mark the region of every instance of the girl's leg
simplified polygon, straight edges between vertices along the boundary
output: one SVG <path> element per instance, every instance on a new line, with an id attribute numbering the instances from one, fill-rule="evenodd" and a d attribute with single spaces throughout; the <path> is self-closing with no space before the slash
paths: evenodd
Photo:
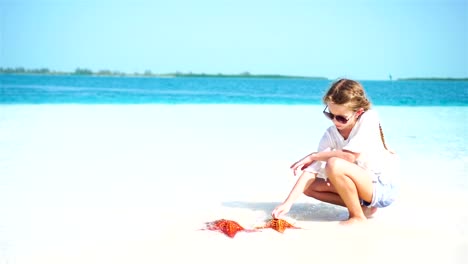
<path id="1" fill-rule="evenodd" d="M 351 223 L 365 221 L 366 217 L 360 204 L 360 198 L 366 201 L 371 201 L 373 193 L 372 179 L 369 173 L 355 164 L 342 159 L 333 157 L 328 160 L 326 168 L 327 175 L 331 183 L 349 211 L 349 219 L 343 223 Z"/>
<path id="2" fill-rule="evenodd" d="M 342 198 L 338 194 L 336 190 L 330 181 L 326 181 L 318 177 L 304 192 L 304 194 L 310 197 L 314 198 L 323 202 L 329 203 L 340 206 L 346 207 L 346 206 Z M 376 207 L 361 206 L 365 216 L 369 218 L 377 211 Z"/>
<path id="3" fill-rule="evenodd" d="M 324 179 L 317 178 L 304 192 L 304 194 L 310 197 L 314 198 L 323 202 L 334 204 L 334 205 L 345 206 L 343 200 L 337 193 L 337 192 L 331 183 L 328 181 L 322 180 Z"/>

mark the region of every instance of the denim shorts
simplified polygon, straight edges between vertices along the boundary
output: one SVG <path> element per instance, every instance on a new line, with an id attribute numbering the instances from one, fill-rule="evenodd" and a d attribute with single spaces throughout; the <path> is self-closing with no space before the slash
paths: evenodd
<path id="1" fill-rule="evenodd" d="M 388 206 L 393 203 L 396 198 L 397 194 L 397 190 L 396 186 L 390 183 L 383 183 L 379 175 L 376 175 L 377 180 L 373 180 L 373 191 L 372 200 L 370 203 L 366 201 L 362 200 L 361 201 L 361 205 L 372 207 L 382 208 Z"/>

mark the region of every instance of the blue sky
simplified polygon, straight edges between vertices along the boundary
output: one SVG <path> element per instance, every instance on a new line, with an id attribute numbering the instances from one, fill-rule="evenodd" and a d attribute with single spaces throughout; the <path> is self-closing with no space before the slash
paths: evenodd
<path id="1" fill-rule="evenodd" d="M 331 79 L 342 77 L 361 79 L 387 79 L 390 73 L 394 78 L 415 77 L 468 77 L 468 0 L 394 0 L 384 1 L 306 0 L 270 1 L 240 0 L 201 0 L 193 1 L 171 0 L 125 0 L 0 0 L 0 67 L 47 68 L 60 71 L 74 71 L 77 67 L 88 68 L 95 71 L 106 69 L 132 73 L 150 70 L 154 73 L 184 72 L 205 73 L 239 73 L 247 71 L 254 74 L 279 74 L 309 76 L 323 76 Z"/>

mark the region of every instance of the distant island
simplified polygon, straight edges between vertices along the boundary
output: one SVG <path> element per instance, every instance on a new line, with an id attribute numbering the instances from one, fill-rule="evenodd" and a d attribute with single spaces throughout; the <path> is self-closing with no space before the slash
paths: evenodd
<path id="1" fill-rule="evenodd" d="M 400 78 L 397 80 L 402 81 L 468 81 L 468 78 L 445 78 L 433 77 L 429 78 L 421 77 L 414 77 L 410 78 Z"/>
<path id="2" fill-rule="evenodd" d="M 89 69 L 83 68 L 78 68 L 72 72 L 68 72 L 49 70 L 48 68 L 32 69 L 26 69 L 22 67 L 12 68 L 0 68 L 0 74 L 35 75 L 66 75 L 89 76 L 105 76 L 128 77 L 145 77 L 168 78 L 185 78 L 189 77 L 193 78 L 202 77 L 231 78 L 264 78 L 287 79 L 304 79 L 325 80 L 329 80 L 324 77 L 296 76 L 275 74 L 252 74 L 248 71 L 237 74 L 224 74 L 220 73 L 216 74 L 196 73 L 191 72 L 187 73 L 180 72 L 159 74 L 147 70 L 142 73 L 134 72 L 136 73 L 127 73 L 119 71 L 103 70 L 95 72 Z"/>
<path id="3" fill-rule="evenodd" d="M 4 68 L 0 67 L 0 74 L 25 75 L 46 75 L 69 76 L 79 76 L 126 77 L 143 77 L 166 78 L 247 78 L 283 79 L 300 79 L 323 80 L 330 80 L 325 77 L 303 76 L 286 75 L 276 74 L 253 74 L 247 71 L 237 74 L 228 74 L 218 73 L 216 74 L 184 72 L 165 73 L 154 73 L 150 70 L 146 70 L 140 74 L 139 72 L 129 73 L 112 70 L 103 70 L 95 71 L 85 68 L 76 68 L 74 72 L 57 71 L 46 68 L 31 69 L 27 69 L 23 67 L 9 68 Z M 390 81 L 464 81 L 468 81 L 468 77 L 464 78 L 458 78 L 420 77 L 403 78 L 393 79 L 391 75 L 389 75 Z"/>

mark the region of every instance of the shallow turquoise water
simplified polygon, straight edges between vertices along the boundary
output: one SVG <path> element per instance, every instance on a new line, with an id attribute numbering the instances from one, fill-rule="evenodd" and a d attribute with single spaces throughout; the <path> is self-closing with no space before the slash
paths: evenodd
<path id="1" fill-rule="evenodd" d="M 152 78 L 118 77 L 55 76 L 0 75 L 0 104 L 42 104 L 46 103 L 113 104 L 140 104 L 145 103 L 184 104 L 321 104 L 321 97 L 332 81 L 322 80 L 292 79 L 219 78 Z M 377 105 L 406 106 L 468 106 L 468 82 L 464 81 L 361 81 L 373 103 Z"/>

